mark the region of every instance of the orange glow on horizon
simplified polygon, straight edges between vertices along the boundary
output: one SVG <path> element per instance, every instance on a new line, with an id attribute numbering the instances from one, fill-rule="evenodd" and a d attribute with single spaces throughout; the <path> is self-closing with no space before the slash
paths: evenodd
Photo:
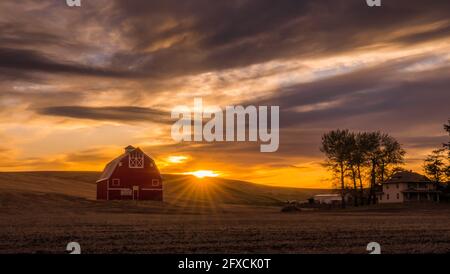
<path id="1" fill-rule="evenodd" d="M 174 156 L 176 155 L 167 157 L 167 161 L 171 163 L 178 164 L 176 163 L 181 163 L 185 162 L 188 158 L 187 156 L 179 155 Z"/>
<path id="2" fill-rule="evenodd" d="M 219 174 L 211 170 L 199 170 L 195 171 L 182 173 L 188 175 L 193 175 L 198 178 L 211 177 L 215 177 L 219 176 Z"/>

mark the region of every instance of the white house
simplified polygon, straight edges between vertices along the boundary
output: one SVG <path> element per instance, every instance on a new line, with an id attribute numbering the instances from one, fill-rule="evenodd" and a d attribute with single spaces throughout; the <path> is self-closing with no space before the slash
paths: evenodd
<path id="1" fill-rule="evenodd" d="M 316 194 L 318 195 L 314 195 L 314 201 L 315 203 L 324 204 L 339 204 L 342 202 L 342 198 L 340 194 Z"/>
<path id="2" fill-rule="evenodd" d="M 378 193 L 378 203 L 398 203 L 411 202 L 432 201 L 439 202 L 440 191 L 437 190 L 437 186 L 425 176 L 411 171 L 402 171 L 396 173 L 388 180 L 382 184 L 382 191 Z"/>

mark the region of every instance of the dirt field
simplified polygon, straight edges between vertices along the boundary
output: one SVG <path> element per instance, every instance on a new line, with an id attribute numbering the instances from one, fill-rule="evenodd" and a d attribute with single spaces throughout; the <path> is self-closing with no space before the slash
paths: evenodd
<path id="1" fill-rule="evenodd" d="M 279 206 L 269 205 L 252 205 L 247 202 L 224 203 L 206 199 L 187 200 L 178 199 L 176 203 L 134 202 L 99 202 L 76 195 L 75 188 L 69 191 L 72 195 L 59 193 L 57 185 L 49 192 L 26 191 L 20 187 L 14 188 L 4 182 L 14 179 L 0 175 L 0 247 L 0 253 L 66 253 L 65 248 L 68 242 L 75 241 L 79 242 L 83 253 L 366 253 L 366 244 L 373 241 L 380 243 L 383 253 L 439 253 L 450 252 L 450 207 L 446 205 L 438 205 L 394 206 L 315 212 L 281 213 Z M 19 186 L 25 184 L 23 179 L 16 176 L 15 182 Z"/>

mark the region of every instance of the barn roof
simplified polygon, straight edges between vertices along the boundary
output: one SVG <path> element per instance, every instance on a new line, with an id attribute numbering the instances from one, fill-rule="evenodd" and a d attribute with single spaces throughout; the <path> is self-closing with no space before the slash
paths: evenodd
<path id="1" fill-rule="evenodd" d="M 97 182 L 105 180 L 105 179 L 109 179 L 112 174 L 120 161 L 128 154 L 126 153 L 124 153 L 111 161 L 106 165 L 100 177 L 97 181 Z"/>
<path id="2" fill-rule="evenodd" d="M 428 183 L 432 182 L 425 176 L 411 171 L 400 171 L 391 176 L 391 178 L 387 181 L 384 183 L 419 183 L 421 182 Z"/>
<path id="3" fill-rule="evenodd" d="M 130 145 L 125 148 L 125 153 L 122 154 L 108 163 L 105 167 L 100 177 L 97 181 L 98 182 L 108 179 L 109 179 L 112 174 L 116 168 L 119 162 L 124 158 L 130 153 L 133 151 L 138 150 L 144 154 L 145 156 L 146 154 L 138 147 L 139 148 L 134 148 L 134 147 Z"/>

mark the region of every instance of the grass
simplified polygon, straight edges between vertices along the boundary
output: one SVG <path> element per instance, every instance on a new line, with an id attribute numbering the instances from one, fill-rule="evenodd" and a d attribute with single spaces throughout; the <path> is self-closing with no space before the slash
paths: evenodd
<path id="1" fill-rule="evenodd" d="M 175 175 L 167 174 L 163 176 L 164 200 L 173 203 L 198 203 L 202 202 L 219 204 L 279 205 L 287 200 L 305 200 L 317 193 L 329 192 L 329 190 L 275 187 L 256 184 L 248 182 L 218 178 L 205 178 L 201 179 L 188 175 Z M 0 190 L 39 193 L 41 192 L 68 195 L 83 198 L 89 200 L 95 200 L 96 194 L 96 187 L 95 182 L 101 174 L 97 172 L 4 172 L 0 174 Z"/>
<path id="2" fill-rule="evenodd" d="M 286 199 L 303 199 L 313 194 L 314 190 L 292 189 L 262 186 L 245 182 L 210 178 L 201 180 L 188 176 L 165 175 L 165 202 L 95 201 L 95 183 L 98 173 L 84 172 L 33 172 L 29 173 L 0 173 L 0 253 L 65 253 L 66 244 L 71 241 L 79 241 L 83 253 L 367 253 L 366 244 L 373 241 L 380 242 L 383 253 L 441 253 L 450 252 L 450 207 L 446 205 L 416 205 L 412 207 L 403 205 L 378 206 L 344 210 L 305 212 L 286 214 L 280 212 L 280 202 Z"/>

